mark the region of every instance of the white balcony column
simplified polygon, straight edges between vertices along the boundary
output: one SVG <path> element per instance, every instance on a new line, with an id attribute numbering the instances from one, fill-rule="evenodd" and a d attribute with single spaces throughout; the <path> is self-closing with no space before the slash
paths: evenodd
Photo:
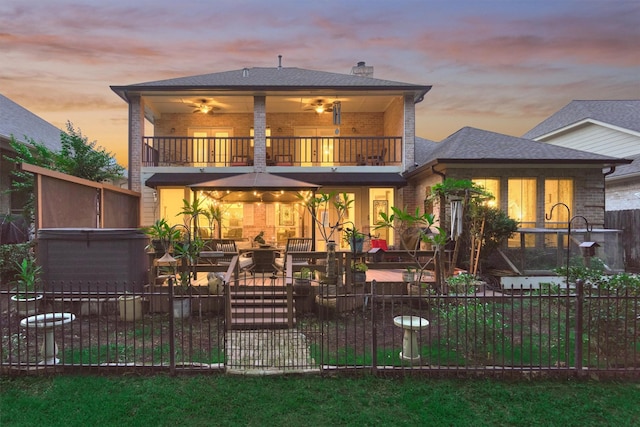
<path id="1" fill-rule="evenodd" d="M 414 166 L 415 161 L 415 104 L 413 95 L 405 95 L 404 100 L 404 124 L 403 147 L 403 170 L 406 170 Z"/>
<path id="2" fill-rule="evenodd" d="M 253 153 L 254 161 L 254 170 L 257 172 L 266 172 L 266 96 L 254 96 L 254 155 Z"/>
<path id="3" fill-rule="evenodd" d="M 134 94 L 129 94 L 129 153 L 128 176 L 128 186 L 130 190 L 140 192 L 142 187 L 141 178 L 142 149 L 144 128 L 144 106 L 140 95 Z"/>

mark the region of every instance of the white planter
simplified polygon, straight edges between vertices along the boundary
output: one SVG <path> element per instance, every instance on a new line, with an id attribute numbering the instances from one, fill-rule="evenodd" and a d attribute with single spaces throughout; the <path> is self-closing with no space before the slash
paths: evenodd
<path id="1" fill-rule="evenodd" d="M 416 274 L 415 272 L 403 272 L 402 274 L 402 278 L 403 282 L 412 283 L 414 283 L 415 282 Z"/>
<path id="2" fill-rule="evenodd" d="M 119 303 L 119 311 L 121 320 L 126 321 L 133 321 L 138 320 L 142 318 L 142 298 L 139 296 L 127 295 L 118 297 Z"/>
<path id="3" fill-rule="evenodd" d="M 37 295 L 32 298 L 21 299 L 15 295 L 11 296 L 11 300 L 15 302 L 16 307 L 18 315 L 23 316 L 32 316 L 38 313 L 38 308 L 39 302 L 43 297 L 43 295 Z"/>
<path id="4" fill-rule="evenodd" d="M 173 314 L 174 318 L 186 318 L 190 316 L 191 310 L 191 302 L 190 298 L 186 297 L 175 297 L 173 300 Z"/>

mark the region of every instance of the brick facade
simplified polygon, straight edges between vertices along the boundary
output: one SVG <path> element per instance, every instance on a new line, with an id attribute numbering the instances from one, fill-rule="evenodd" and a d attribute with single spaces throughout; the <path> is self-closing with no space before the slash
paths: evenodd
<path id="1" fill-rule="evenodd" d="M 141 176 L 142 154 L 142 141 L 144 130 L 144 107 L 140 95 L 132 95 L 129 104 L 129 189 L 135 191 L 140 192 L 142 187 Z"/>

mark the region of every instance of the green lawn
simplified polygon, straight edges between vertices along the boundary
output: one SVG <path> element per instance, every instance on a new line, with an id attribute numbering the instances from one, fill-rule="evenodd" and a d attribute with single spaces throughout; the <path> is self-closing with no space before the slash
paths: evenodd
<path id="1" fill-rule="evenodd" d="M 414 378 L 386 379 L 367 376 L 354 378 L 324 378 L 317 376 L 291 377 L 185 376 L 177 377 L 159 375 L 151 377 L 132 377 L 68 376 L 0 378 L 0 426 L 197 426 L 232 425 L 267 426 L 422 425 L 445 426 L 625 426 L 640 425 L 640 382 L 540 381 L 523 382 L 488 380 L 439 380 Z"/>

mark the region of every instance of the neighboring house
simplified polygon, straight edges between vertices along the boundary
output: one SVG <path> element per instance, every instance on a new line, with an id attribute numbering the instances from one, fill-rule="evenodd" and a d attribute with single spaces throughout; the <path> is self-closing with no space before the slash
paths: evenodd
<path id="1" fill-rule="evenodd" d="M 12 136 L 19 142 L 27 143 L 30 139 L 43 144 L 52 150 L 60 150 L 61 146 L 60 139 L 61 130 L 52 125 L 4 96 L 0 94 L 0 215 L 11 214 L 21 214 L 24 202 L 18 194 L 6 192 L 11 188 L 12 177 L 11 172 L 14 168 L 14 164 L 3 157 L 15 155 L 9 143 Z"/>
<path id="2" fill-rule="evenodd" d="M 549 229 L 566 229 L 568 221 L 575 216 L 579 216 L 581 221 L 572 223 L 574 228 L 585 228 L 584 217 L 594 229 L 604 228 L 604 179 L 603 168 L 612 168 L 630 161 L 604 155 L 566 148 L 469 127 L 465 127 L 438 143 L 416 138 L 416 161 L 420 166 L 404 174 L 410 184 L 404 192 L 413 192 L 419 200 L 429 194 L 432 187 L 447 178 L 471 180 L 485 187 L 496 197 L 494 203 L 512 218 L 518 221 L 525 238 L 516 237 L 509 243 L 510 247 L 539 248 L 553 246 L 558 243 L 557 237 L 549 241 Z M 566 204 L 568 210 L 563 206 L 556 208 L 550 218 L 552 207 L 559 203 Z M 536 234 L 545 238 L 536 238 Z"/>
<path id="3" fill-rule="evenodd" d="M 286 67 L 252 68 L 122 86 L 111 87 L 129 106 L 129 188 L 142 193 L 142 224 L 147 225 L 162 217 L 175 224 L 181 222 L 182 199 L 191 199 L 194 193 L 208 205 L 220 206 L 223 210 L 222 237 L 248 240 L 263 230 L 266 241 L 284 244 L 289 236 L 312 236 L 312 223 L 295 195 L 302 189 L 346 193 L 356 201 L 345 226 L 353 225 L 366 232 L 373 228 L 378 212 L 389 212 L 390 206 L 404 206 L 402 189 L 407 183 L 401 174 L 414 164 L 415 104 L 421 102 L 431 87 L 372 78 L 373 68 L 359 62 L 348 75 Z M 334 222 L 334 212 L 326 212 L 326 221 Z M 380 237 L 393 241 L 393 236 L 385 230 Z M 323 242 L 317 237 L 316 248 L 323 248 Z M 282 177 L 293 180 L 283 186 Z"/>
<path id="4" fill-rule="evenodd" d="M 606 176 L 606 211 L 640 209 L 640 100 L 574 100 L 525 134 L 524 137 L 554 145 L 618 157 L 633 159 L 633 163 L 617 167 Z"/>

